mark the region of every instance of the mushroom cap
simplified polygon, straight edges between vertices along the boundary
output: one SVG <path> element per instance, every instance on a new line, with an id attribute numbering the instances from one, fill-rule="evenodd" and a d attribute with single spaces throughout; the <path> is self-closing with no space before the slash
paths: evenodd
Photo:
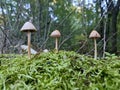
<path id="1" fill-rule="evenodd" d="M 60 34 L 59 30 L 54 30 L 51 34 L 50 36 L 53 37 L 60 37 L 61 36 L 61 32 Z"/>
<path id="2" fill-rule="evenodd" d="M 30 22 L 26 22 L 22 27 L 20 31 L 26 32 L 31 31 L 29 32 L 33 32 L 37 31 L 37 30 L 34 25 Z"/>
<path id="3" fill-rule="evenodd" d="M 101 37 L 99 33 L 95 30 L 94 30 L 90 33 L 89 38 L 100 38 Z"/>

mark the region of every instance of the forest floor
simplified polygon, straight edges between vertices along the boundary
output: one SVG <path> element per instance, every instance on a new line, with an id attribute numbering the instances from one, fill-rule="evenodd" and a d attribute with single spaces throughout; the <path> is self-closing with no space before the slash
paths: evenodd
<path id="1" fill-rule="evenodd" d="M 0 70 L 0 90 L 119 90 L 120 88 L 120 57 L 116 56 L 113 54 L 106 53 L 106 58 L 101 60 L 95 60 L 91 57 L 89 56 L 81 55 L 72 51 L 60 51 L 60 52 L 56 54 L 52 52 L 45 53 L 41 53 L 32 57 L 32 59 L 28 59 L 27 55 L 20 55 L 8 54 L 0 55 L 0 63 L 1 61 Z"/>

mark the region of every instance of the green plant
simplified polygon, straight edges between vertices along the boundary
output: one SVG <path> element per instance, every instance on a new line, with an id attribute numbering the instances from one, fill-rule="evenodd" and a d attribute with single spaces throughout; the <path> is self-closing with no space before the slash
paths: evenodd
<path id="1" fill-rule="evenodd" d="M 71 51 L 61 51 L 57 54 L 53 53 L 54 52 L 45 53 L 41 53 L 30 60 L 27 59 L 26 56 L 12 55 L 3 55 L 1 67 L 0 65 L 0 90 L 117 90 L 120 88 L 119 83 L 120 85 L 120 62 L 119 57 L 113 58 L 108 58 L 105 60 L 95 60 L 92 58 L 87 56 L 81 55 Z M 6 60 L 6 57 L 10 57 L 8 58 Z"/>

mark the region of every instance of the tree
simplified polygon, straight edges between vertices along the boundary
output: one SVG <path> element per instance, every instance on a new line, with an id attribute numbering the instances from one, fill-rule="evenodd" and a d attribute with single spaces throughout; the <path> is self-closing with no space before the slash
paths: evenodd
<path id="1" fill-rule="evenodd" d="M 34 39 L 33 37 L 32 40 L 33 47 L 39 50 L 40 49 L 48 48 L 53 46 L 52 41 L 49 37 L 49 35 L 54 29 L 58 29 L 61 30 L 62 33 L 66 33 L 70 31 L 67 30 L 70 30 L 69 25 L 69 19 L 68 19 L 69 15 L 67 15 L 70 11 L 70 6 L 71 2 L 65 0 L 61 1 L 51 0 L 18 0 L 20 1 L 12 0 L 1 0 L 0 3 L 1 5 L 0 10 L 2 11 L 1 16 L 5 18 L 0 20 L 5 23 L 0 27 L 3 27 L 9 29 L 9 33 L 6 33 L 5 38 L 8 37 L 9 41 L 13 42 L 11 43 L 7 43 L 6 38 L 5 41 L 7 44 L 3 43 L 4 45 L 8 45 L 6 46 L 5 46 L 8 51 L 10 51 L 10 47 L 7 46 L 11 46 L 14 47 L 19 46 L 26 43 L 26 35 L 20 32 L 20 30 L 23 24 L 31 18 L 33 18 L 32 23 L 33 21 L 33 23 L 37 29 L 38 30 L 36 34 L 32 34 L 34 35 Z M 65 23 L 67 22 L 68 26 L 66 28 Z M 65 38 L 61 38 L 61 43 L 62 41 Z M 5 32 L 7 31 L 3 30 L 1 31 Z M 64 29 L 62 28 L 65 27 Z M 68 20 L 68 22 L 66 21 Z M 22 40 L 22 44 L 21 42 Z M 11 50 L 13 50 L 12 48 Z"/>
<path id="2" fill-rule="evenodd" d="M 106 36 L 105 34 L 107 43 L 106 50 L 107 51 L 112 53 L 116 53 L 117 51 L 117 31 L 118 33 L 117 24 L 117 20 L 119 12 L 120 2 L 120 0 L 115 1 L 113 0 L 99 0 L 98 2 L 101 9 L 101 17 L 102 19 L 101 20 L 100 29 L 102 37 L 103 39 L 104 31 L 104 27 L 105 29 L 104 24 L 105 20 L 104 19 L 108 20 L 107 21 L 107 23 L 106 28 L 107 26 L 106 31 Z"/>

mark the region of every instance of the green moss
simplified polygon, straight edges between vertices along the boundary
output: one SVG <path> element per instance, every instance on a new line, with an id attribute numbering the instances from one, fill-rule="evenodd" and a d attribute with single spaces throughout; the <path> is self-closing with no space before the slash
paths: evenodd
<path id="1" fill-rule="evenodd" d="M 26 90 L 97 90 L 95 89 L 102 90 L 117 90 L 120 88 L 119 83 L 120 85 L 120 62 L 119 57 L 112 55 L 114 56 L 108 55 L 106 59 L 107 60 L 94 60 L 93 58 L 82 55 L 80 55 L 74 52 L 70 51 L 58 51 L 60 52 L 56 54 L 52 52 L 45 53 L 41 53 L 37 55 L 33 56 L 33 58 L 29 60 L 26 56 L 16 55 L 2 55 L 1 61 L 0 72 L 0 90 L 21 90 L 19 89 Z"/>

